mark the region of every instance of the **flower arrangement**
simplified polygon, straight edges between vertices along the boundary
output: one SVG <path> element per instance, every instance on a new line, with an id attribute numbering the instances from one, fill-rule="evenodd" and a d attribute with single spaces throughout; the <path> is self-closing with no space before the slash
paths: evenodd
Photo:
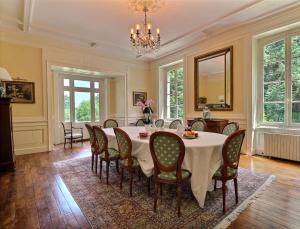
<path id="1" fill-rule="evenodd" d="M 149 99 L 145 101 L 141 101 L 137 102 L 137 106 L 139 106 L 144 114 L 148 114 L 146 113 L 150 114 L 154 112 L 153 111 L 151 107 L 151 106 L 154 102 L 154 100 L 153 99 Z"/>

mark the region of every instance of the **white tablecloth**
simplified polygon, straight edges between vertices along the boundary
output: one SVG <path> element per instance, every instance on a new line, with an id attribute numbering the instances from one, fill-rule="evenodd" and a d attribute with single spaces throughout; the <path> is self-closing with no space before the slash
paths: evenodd
<path id="1" fill-rule="evenodd" d="M 188 170 L 192 173 L 191 180 L 191 188 L 194 195 L 198 202 L 200 207 L 204 207 L 206 193 L 211 183 L 212 176 L 222 163 L 222 147 L 227 136 L 219 134 L 207 132 L 199 132 L 199 137 L 196 139 L 183 139 L 186 149 L 185 156 L 182 167 Z M 133 148 L 132 155 L 136 156 L 140 164 L 142 170 L 146 176 L 152 176 L 154 166 L 149 147 L 149 138 L 141 139 L 139 137 L 139 132 L 145 132 L 145 127 L 121 127 L 129 136 L 132 140 Z M 104 130 L 108 137 L 109 142 L 109 146 L 117 148 L 117 144 L 113 129 L 108 128 Z M 164 129 L 164 131 L 168 131 L 176 133 L 176 130 Z"/>

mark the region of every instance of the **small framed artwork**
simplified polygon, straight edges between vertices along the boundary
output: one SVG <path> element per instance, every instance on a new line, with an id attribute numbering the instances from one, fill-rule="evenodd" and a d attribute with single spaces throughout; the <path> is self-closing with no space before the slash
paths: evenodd
<path id="1" fill-rule="evenodd" d="M 21 81 L 5 81 L 4 83 L 6 94 L 6 96 L 12 98 L 11 102 L 14 103 L 35 103 L 35 91 L 34 84 L 33 82 Z"/>
<path id="2" fill-rule="evenodd" d="M 147 92 L 138 92 L 134 91 L 133 94 L 133 106 L 137 106 L 137 103 L 140 102 L 145 102 L 147 99 Z"/>

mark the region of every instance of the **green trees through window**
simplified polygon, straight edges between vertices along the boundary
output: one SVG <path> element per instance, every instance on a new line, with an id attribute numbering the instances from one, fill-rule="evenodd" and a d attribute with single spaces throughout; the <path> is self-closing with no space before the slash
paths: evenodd
<path id="1" fill-rule="evenodd" d="M 64 79 L 64 99 L 63 103 L 64 107 L 64 114 L 63 114 L 65 122 L 71 121 L 80 122 L 100 122 L 100 91 L 99 87 L 100 83 L 98 82 L 93 82 L 85 80 L 80 80 Z"/>
<path id="2" fill-rule="evenodd" d="M 177 67 L 167 72 L 167 103 L 166 108 L 167 112 L 167 118 L 171 119 L 182 118 L 183 118 L 184 111 L 183 94 L 183 67 Z"/>
<path id="3" fill-rule="evenodd" d="M 286 39 L 282 39 L 268 44 L 264 46 L 263 55 L 263 79 L 264 83 L 263 88 L 263 121 L 273 123 L 283 123 L 291 119 L 291 123 L 300 123 L 300 36 L 293 36 L 288 38 L 290 42 L 286 42 Z M 291 69 L 290 72 L 286 69 Z"/>

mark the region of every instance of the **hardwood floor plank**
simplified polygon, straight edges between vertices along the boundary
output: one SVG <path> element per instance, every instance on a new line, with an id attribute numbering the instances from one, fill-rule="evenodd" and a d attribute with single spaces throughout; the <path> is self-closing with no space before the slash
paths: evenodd
<path id="1" fill-rule="evenodd" d="M 55 147 L 52 152 L 48 152 L 29 155 L 17 156 L 17 168 L 16 172 L 8 172 L 0 174 L 0 228 L 60 228 L 91 228 L 84 215 L 72 196 L 64 182 L 59 175 L 53 163 L 59 161 L 88 156 L 90 156 L 89 142 L 85 142 L 82 148 L 80 143 L 75 145 L 73 150 L 69 149 L 64 150 L 62 146 Z M 254 172 L 275 175 L 276 179 L 257 200 L 244 211 L 241 214 L 228 228 L 244 228 L 248 229 L 257 228 L 300 228 L 300 164 L 292 162 L 242 155 L 240 162 L 240 166 L 249 169 Z"/>

